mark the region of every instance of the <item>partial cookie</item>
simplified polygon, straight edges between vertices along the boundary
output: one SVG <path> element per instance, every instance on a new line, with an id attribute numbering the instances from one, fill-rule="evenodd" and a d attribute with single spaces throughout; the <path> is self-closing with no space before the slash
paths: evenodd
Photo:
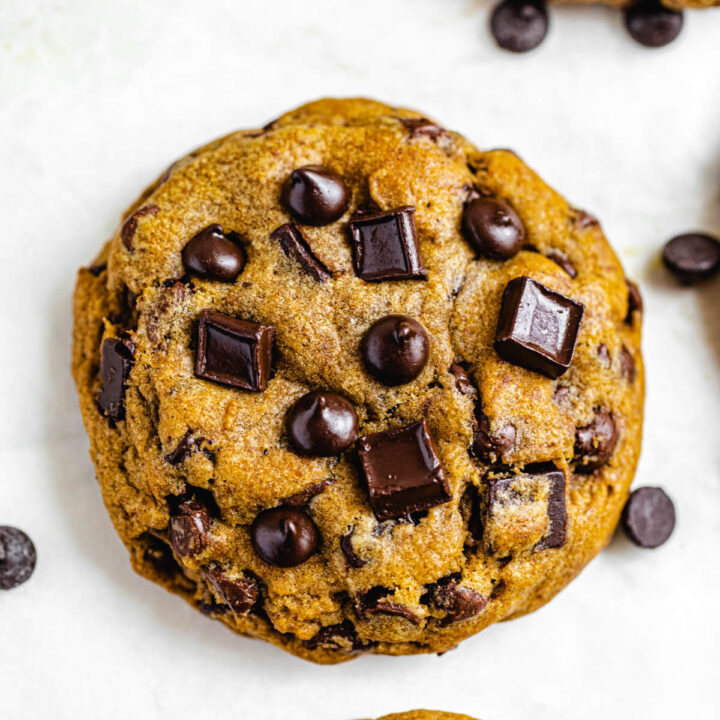
<path id="1" fill-rule="evenodd" d="M 428 710 L 416 710 L 407 712 L 388 715 L 377 720 L 476 720 L 470 716 L 459 714 Z"/>
<path id="2" fill-rule="evenodd" d="M 259 130 L 241 131 L 209 144 L 176 163 L 138 199 L 93 264 L 79 273 L 76 291 L 73 369 L 100 487 L 111 518 L 139 573 L 185 597 L 195 607 L 241 634 L 261 638 L 315 662 L 339 662 L 366 652 L 393 654 L 444 652 L 490 624 L 535 610 L 560 591 L 609 540 L 625 502 L 640 450 L 644 378 L 640 344 L 641 302 L 594 217 L 569 205 L 509 150 L 481 152 L 463 138 L 418 114 L 367 100 L 323 100 L 298 108 Z"/>

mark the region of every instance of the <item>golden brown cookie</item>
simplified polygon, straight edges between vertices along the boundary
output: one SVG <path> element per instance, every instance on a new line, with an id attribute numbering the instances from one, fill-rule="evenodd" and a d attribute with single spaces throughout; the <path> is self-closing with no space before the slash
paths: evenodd
<path id="1" fill-rule="evenodd" d="M 485 152 L 416 113 L 361 99 L 310 102 L 261 129 L 231 133 L 177 162 L 139 198 L 93 264 L 80 271 L 76 289 L 73 370 L 104 502 L 137 570 L 241 634 L 262 638 L 308 660 L 332 664 L 365 652 L 400 654 L 445 651 L 490 624 L 535 610 L 563 588 L 611 537 L 629 490 L 640 448 L 643 393 L 640 299 L 593 217 L 571 206 L 507 149 Z"/>
<path id="2" fill-rule="evenodd" d="M 428 710 L 415 710 L 406 712 L 383 716 L 377 720 L 476 720 L 470 716 L 459 714 Z"/>

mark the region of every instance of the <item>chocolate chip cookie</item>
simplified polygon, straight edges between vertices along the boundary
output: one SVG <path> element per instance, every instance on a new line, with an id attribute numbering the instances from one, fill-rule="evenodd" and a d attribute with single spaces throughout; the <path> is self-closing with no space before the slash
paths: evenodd
<path id="1" fill-rule="evenodd" d="M 264 639 L 308 660 L 332 664 L 365 653 L 402 654 L 445 651 L 491 624 L 541 607 L 570 581 L 610 538 L 626 499 L 640 450 L 644 372 L 640 351 L 641 301 L 594 217 L 571 206 L 509 150 L 482 151 L 420 114 L 363 99 L 314 101 L 259 129 L 232 133 L 177 162 L 140 196 L 92 265 L 80 271 L 76 289 L 73 368 L 93 459 L 107 509 L 139 573 L 188 599 L 195 607 L 241 634 Z"/>
<path id="2" fill-rule="evenodd" d="M 466 715 L 427 710 L 415 710 L 403 713 L 391 714 L 378 719 L 379 720 L 476 720 Z"/>

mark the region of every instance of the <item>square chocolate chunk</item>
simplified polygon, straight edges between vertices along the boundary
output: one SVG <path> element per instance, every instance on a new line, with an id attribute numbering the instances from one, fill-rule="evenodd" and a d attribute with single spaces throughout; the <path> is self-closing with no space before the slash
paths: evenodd
<path id="1" fill-rule="evenodd" d="M 197 337 L 197 351 L 195 372 L 198 377 L 226 385 L 251 391 L 262 391 L 266 389 L 270 374 L 271 364 L 271 354 L 275 331 L 274 327 L 236 318 L 217 312 L 206 310 L 200 316 Z"/>
<path id="2" fill-rule="evenodd" d="M 501 358 L 509 362 L 554 378 L 561 376 L 570 366 L 585 308 L 582 304 L 549 289 L 528 277 L 520 277 L 511 281 L 505 288 L 496 335 L 495 348 Z"/>
<path id="3" fill-rule="evenodd" d="M 361 468 L 367 487 L 370 504 L 377 518 L 381 521 L 399 517 L 450 501 L 449 487 L 439 460 L 434 442 L 430 435 L 427 420 L 423 419 L 403 428 L 396 428 L 362 437 L 357 442 Z"/>
<path id="4" fill-rule="evenodd" d="M 412 279 L 427 279 L 427 272 L 423 266 L 419 253 L 414 215 L 415 207 L 406 206 L 391 211 L 357 217 L 350 222 L 350 226 L 353 257 L 356 274 L 365 281 L 374 281 Z"/>

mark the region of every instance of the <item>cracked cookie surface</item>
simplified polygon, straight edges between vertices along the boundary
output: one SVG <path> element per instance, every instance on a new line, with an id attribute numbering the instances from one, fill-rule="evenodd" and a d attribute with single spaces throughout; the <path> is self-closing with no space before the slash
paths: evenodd
<path id="1" fill-rule="evenodd" d="M 377 720 L 476 720 L 467 715 L 428 710 L 414 710 L 406 712 L 386 715 Z"/>
<path id="2" fill-rule="evenodd" d="M 445 651 L 492 623 L 533 611 L 559 592 L 609 540 L 627 498 L 640 447 L 644 379 L 640 345 L 641 301 L 593 217 L 569 205 L 509 150 L 484 152 L 417 113 L 362 99 L 314 101 L 257 130 L 237 132 L 203 147 L 177 162 L 141 195 L 92 266 L 80 271 L 76 288 L 73 368 L 96 471 L 107 509 L 137 571 L 242 634 L 266 640 L 308 660 L 333 664 L 366 652 L 402 654 Z"/>

